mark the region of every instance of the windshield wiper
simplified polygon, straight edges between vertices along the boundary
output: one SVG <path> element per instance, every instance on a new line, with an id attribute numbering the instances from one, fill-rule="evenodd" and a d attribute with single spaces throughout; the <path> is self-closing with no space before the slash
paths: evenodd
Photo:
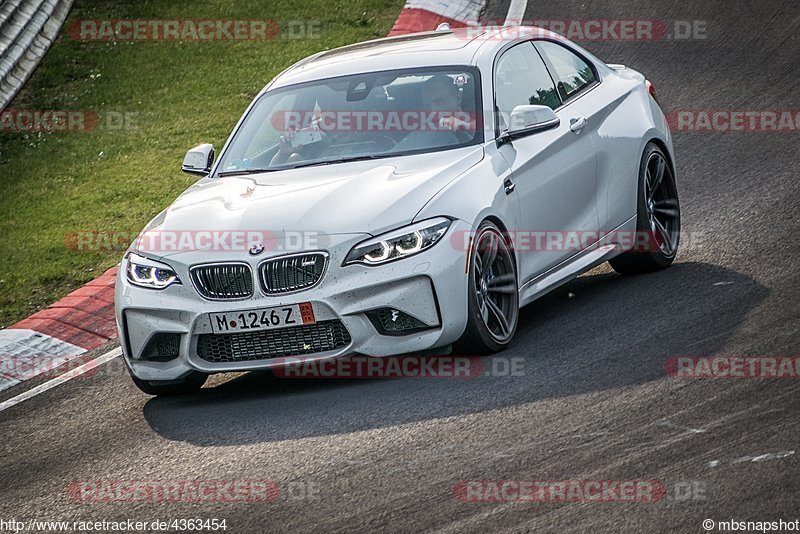
<path id="1" fill-rule="evenodd" d="M 394 153 L 390 154 L 366 155 L 352 157 L 320 161 L 303 163 L 288 168 L 292 169 L 305 167 L 326 165 L 360 161 L 380 159 L 391 157 L 399 157 L 405 155 L 401 153 Z"/>
<path id="2" fill-rule="evenodd" d="M 244 169 L 225 171 L 217 173 L 217 177 L 223 177 L 245 175 L 279 171 L 313 166 L 317 166 L 334 164 L 368 160 L 379 159 L 405 155 L 400 153 L 394 153 L 390 154 L 364 155 L 344 158 L 303 163 L 288 167 L 284 166 L 272 168 L 264 168 Z"/>
<path id="3" fill-rule="evenodd" d="M 254 174 L 269 172 L 272 172 L 279 169 L 257 168 L 253 169 L 244 169 L 228 171 L 225 171 L 217 173 L 217 177 L 223 177 Z"/>

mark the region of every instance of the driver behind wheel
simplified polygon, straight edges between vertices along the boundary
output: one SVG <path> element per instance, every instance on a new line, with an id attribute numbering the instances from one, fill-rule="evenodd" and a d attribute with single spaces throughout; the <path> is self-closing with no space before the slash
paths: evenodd
<path id="1" fill-rule="evenodd" d="M 446 112 L 449 114 L 460 112 L 462 95 L 458 87 L 450 76 L 440 74 L 433 77 L 425 83 L 422 93 L 422 99 L 423 107 L 430 111 L 437 111 Z M 439 127 L 443 129 L 454 131 L 458 130 L 465 131 L 470 128 L 470 124 L 454 116 L 450 115 L 439 117 L 438 122 Z"/>
<path id="2" fill-rule="evenodd" d="M 275 166 L 279 166 L 288 163 L 293 163 L 313 160 L 322 156 L 325 140 L 321 131 L 313 125 L 298 131 L 294 129 L 287 130 L 285 134 L 280 137 L 278 151 L 270 162 L 270 167 Z"/>

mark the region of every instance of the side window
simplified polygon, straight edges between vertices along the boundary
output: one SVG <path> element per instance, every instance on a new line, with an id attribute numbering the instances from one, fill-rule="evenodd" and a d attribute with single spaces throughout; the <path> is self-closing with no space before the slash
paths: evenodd
<path id="1" fill-rule="evenodd" d="M 543 105 L 554 109 L 561 105 L 555 85 L 548 72 L 546 66 L 531 42 L 526 42 L 515 46 L 504 52 L 497 63 L 495 74 L 496 105 L 500 113 L 500 129 L 505 130 L 511 112 L 514 107 L 521 105 Z"/>
<path id="2" fill-rule="evenodd" d="M 559 90 L 561 97 L 565 100 L 577 94 L 597 81 L 592 68 L 588 63 L 568 49 L 558 44 L 548 41 L 537 41 L 537 46 L 552 64 L 556 71 L 556 75 L 559 79 Z"/>

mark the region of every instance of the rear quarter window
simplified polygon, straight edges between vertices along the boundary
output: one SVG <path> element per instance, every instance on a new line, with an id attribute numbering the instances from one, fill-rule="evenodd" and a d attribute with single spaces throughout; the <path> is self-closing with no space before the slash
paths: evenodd
<path id="1" fill-rule="evenodd" d="M 577 95 L 597 82 L 597 77 L 590 64 L 570 50 L 559 44 L 548 41 L 537 41 L 536 45 L 547 58 L 555 69 L 558 80 L 558 90 L 564 100 Z"/>

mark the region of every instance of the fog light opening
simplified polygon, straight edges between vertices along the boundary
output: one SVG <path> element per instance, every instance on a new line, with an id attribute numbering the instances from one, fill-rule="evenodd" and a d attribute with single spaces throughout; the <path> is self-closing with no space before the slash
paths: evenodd
<path id="1" fill-rule="evenodd" d="M 176 359 L 179 355 L 181 335 L 177 333 L 157 333 L 151 337 L 142 353 L 141 360 L 164 362 Z"/>
<path id="2" fill-rule="evenodd" d="M 375 310 L 365 313 L 379 334 L 390 336 L 398 336 L 407 335 L 436 327 L 427 325 L 418 319 L 400 310 L 386 307 Z"/>

